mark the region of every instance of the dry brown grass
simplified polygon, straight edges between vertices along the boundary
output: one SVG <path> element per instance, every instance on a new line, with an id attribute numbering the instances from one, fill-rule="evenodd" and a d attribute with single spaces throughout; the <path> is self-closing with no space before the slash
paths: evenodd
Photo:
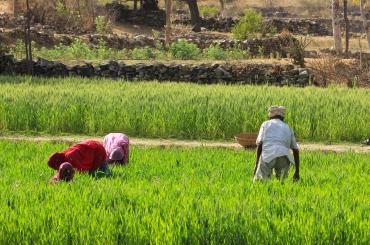
<path id="1" fill-rule="evenodd" d="M 314 50 L 318 51 L 322 49 L 326 49 L 334 47 L 333 46 L 333 38 L 329 36 L 323 37 L 316 36 L 314 37 L 310 37 L 311 42 L 307 48 L 307 50 Z M 368 51 L 367 42 L 366 38 L 362 38 L 356 37 L 357 38 L 352 38 L 350 39 L 349 48 L 350 51 L 355 52 L 364 51 L 362 52 Z M 344 37 L 342 40 L 344 46 L 345 41 Z"/>
<path id="2" fill-rule="evenodd" d="M 360 67 L 358 60 L 352 59 L 342 59 L 338 57 L 331 55 L 326 55 L 319 59 L 306 59 L 307 66 L 313 73 L 316 84 L 325 87 L 333 84 L 338 85 L 342 85 L 350 87 L 356 86 L 369 87 L 369 67 Z"/>

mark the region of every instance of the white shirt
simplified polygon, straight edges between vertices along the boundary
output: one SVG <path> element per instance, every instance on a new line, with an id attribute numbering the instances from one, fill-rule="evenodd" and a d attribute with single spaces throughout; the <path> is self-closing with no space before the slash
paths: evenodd
<path id="1" fill-rule="evenodd" d="M 264 122 L 261 126 L 256 142 L 258 144 L 262 143 L 262 160 L 267 163 L 271 162 L 275 158 L 283 156 L 287 156 L 290 162 L 294 164 L 294 162 L 290 154 L 290 149 L 298 149 L 298 147 L 294 134 L 293 130 L 285 123 L 279 119 L 272 119 Z"/>

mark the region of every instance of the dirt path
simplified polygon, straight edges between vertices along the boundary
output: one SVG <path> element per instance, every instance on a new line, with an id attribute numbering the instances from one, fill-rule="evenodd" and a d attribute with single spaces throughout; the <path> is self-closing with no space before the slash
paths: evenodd
<path id="1" fill-rule="evenodd" d="M 160 147 L 167 147 L 171 146 L 180 147 L 200 147 L 219 148 L 240 149 L 244 149 L 236 143 L 233 142 L 199 141 L 177 140 L 173 139 L 152 139 L 134 138 L 130 138 L 130 143 L 137 146 Z M 31 136 L 15 135 L 13 136 L 0 136 L 0 140 L 17 141 L 45 142 L 65 142 L 70 144 L 78 142 L 87 139 L 102 140 L 102 137 L 74 136 Z M 315 143 L 300 143 L 300 149 L 304 151 L 313 151 L 336 152 L 347 152 L 352 151 L 358 153 L 370 153 L 370 146 L 364 146 L 357 144 L 346 144 L 348 145 L 340 144 L 330 145 Z"/>

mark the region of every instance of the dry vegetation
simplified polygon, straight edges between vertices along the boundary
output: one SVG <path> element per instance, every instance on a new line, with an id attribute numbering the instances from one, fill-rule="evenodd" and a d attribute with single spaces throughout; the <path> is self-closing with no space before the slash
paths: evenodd
<path id="1" fill-rule="evenodd" d="M 314 50 L 318 51 L 324 49 L 329 49 L 333 47 L 334 43 L 333 39 L 331 36 L 327 36 L 319 37 L 321 36 L 316 36 L 314 37 L 310 37 L 311 42 L 307 48 L 307 50 Z M 349 44 L 349 49 L 353 52 L 364 52 L 368 50 L 367 45 L 367 41 L 365 38 L 361 37 L 356 37 L 358 38 L 351 38 Z M 343 38 L 342 42 L 344 43 L 345 42 L 345 38 Z"/>
<path id="2" fill-rule="evenodd" d="M 329 16 L 330 14 L 330 2 L 321 0 L 263 0 L 259 1 L 251 0 L 225 0 L 225 8 L 224 15 L 228 16 L 232 16 L 243 11 L 243 10 L 251 7 L 264 8 L 277 8 L 281 7 L 287 9 L 290 13 L 304 16 L 316 15 Z M 212 6 L 220 6 L 220 0 L 198 0 L 200 6 L 205 5 Z"/>

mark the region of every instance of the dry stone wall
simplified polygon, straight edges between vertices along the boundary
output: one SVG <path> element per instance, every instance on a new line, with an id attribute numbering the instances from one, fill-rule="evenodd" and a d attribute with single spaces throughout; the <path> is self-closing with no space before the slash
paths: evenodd
<path id="1" fill-rule="evenodd" d="M 284 30 L 288 30 L 294 34 L 301 34 L 306 35 L 306 34 L 318 36 L 328 36 L 332 35 L 332 20 L 328 18 L 264 18 L 263 23 L 266 26 L 275 28 L 278 33 Z M 223 32 L 231 32 L 233 26 L 237 23 L 238 19 L 236 18 L 202 18 L 201 22 L 201 26 L 208 30 Z M 362 33 L 362 20 L 350 20 L 350 33 Z M 182 18 L 175 21 L 175 23 L 180 24 L 190 25 L 190 18 Z M 344 32 L 344 20 L 341 25 Z"/>
<path id="2" fill-rule="evenodd" d="M 305 34 L 321 36 L 325 36 L 332 35 L 332 20 L 329 18 L 301 18 L 297 17 L 291 18 L 286 14 L 281 15 L 265 14 L 264 25 L 275 28 L 279 32 L 285 29 L 295 34 Z M 139 10 L 129 10 L 126 6 L 115 3 L 107 4 L 106 8 L 115 18 L 116 22 L 126 23 L 141 24 L 156 27 L 164 27 L 165 23 L 165 11 L 157 11 L 147 12 Z M 232 28 L 238 21 L 239 17 L 233 18 L 209 17 L 211 18 L 201 18 L 201 27 L 209 30 L 221 32 L 230 32 Z M 354 19 L 350 21 L 350 32 L 355 33 L 362 33 L 362 21 Z M 188 15 L 181 14 L 176 16 L 174 23 L 179 24 L 190 25 L 191 21 Z M 344 29 L 344 21 L 342 21 L 342 26 Z M 272 13 L 276 13 L 275 9 Z"/>
<path id="3" fill-rule="evenodd" d="M 118 79 L 124 79 L 132 81 L 139 80 L 153 80 L 164 81 L 187 82 L 203 84 L 215 84 L 219 83 L 236 84 L 267 84 L 281 86 L 287 85 L 303 87 L 309 84 L 311 78 L 308 69 L 296 68 L 291 65 L 251 64 L 236 65 L 222 64 L 202 64 L 198 65 L 184 64 L 166 64 L 162 63 L 144 64 L 126 64 L 122 62 L 110 61 L 97 65 L 93 65 L 89 63 L 85 63 L 81 65 L 69 66 L 59 62 L 55 62 L 42 59 L 38 59 L 34 64 L 34 75 L 38 76 L 57 77 L 75 76 L 88 77 L 98 77 Z M 12 56 L 7 55 L 5 56 L 0 56 L 0 74 L 22 75 L 26 73 L 26 62 L 17 60 Z"/>

